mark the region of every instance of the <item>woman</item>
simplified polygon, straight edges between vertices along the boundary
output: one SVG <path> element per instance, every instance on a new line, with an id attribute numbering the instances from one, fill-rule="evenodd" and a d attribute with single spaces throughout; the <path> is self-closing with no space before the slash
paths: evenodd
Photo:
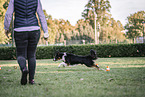
<path id="1" fill-rule="evenodd" d="M 35 54 L 37 46 L 40 36 L 40 28 L 38 24 L 38 21 L 36 17 L 36 13 L 37 13 L 43 30 L 44 32 L 44 38 L 48 38 L 49 35 L 48 32 L 47 24 L 44 13 L 43 12 L 40 0 L 10 0 L 10 2 L 7 11 L 5 15 L 4 26 L 6 36 L 8 36 L 10 23 L 13 15 L 13 12 L 15 17 L 14 22 L 14 36 L 16 47 L 17 60 L 19 65 L 22 72 L 21 81 L 21 85 L 26 85 L 27 83 L 27 75 L 29 72 L 29 83 L 33 85 L 35 83 L 34 80 L 35 71 L 36 65 L 36 59 Z M 28 70 L 26 64 L 26 60 L 28 60 Z"/>

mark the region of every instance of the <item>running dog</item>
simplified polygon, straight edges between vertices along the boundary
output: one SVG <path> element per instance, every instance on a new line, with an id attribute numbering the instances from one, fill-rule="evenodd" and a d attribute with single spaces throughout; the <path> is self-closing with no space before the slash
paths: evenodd
<path id="1" fill-rule="evenodd" d="M 61 52 L 56 52 L 56 54 L 53 60 L 54 61 L 62 60 L 63 62 L 59 64 L 58 68 L 59 67 L 62 65 L 65 67 L 66 66 L 72 65 L 83 64 L 87 66 L 88 67 L 94 67 L 98 69 L 99 71 L 99 66 L 95 65 L 93 60 L 96 60 L 98 58 L 96 52 L 94 50 L 90 50 L 90 55 L 85 56 L 81 56 L 75 55 L 71 53 Z"/>

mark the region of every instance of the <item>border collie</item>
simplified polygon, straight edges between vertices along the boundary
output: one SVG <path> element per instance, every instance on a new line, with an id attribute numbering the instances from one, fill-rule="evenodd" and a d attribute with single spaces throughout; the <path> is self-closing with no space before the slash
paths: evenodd
<path id="1" fill-rule="evenodd" d="M 93 60 L 96 60 L 98 58 L 96 52 L 94 50 L 90 50 L 90 55 L 84 56 L 80 56 L 69 53 L 63 52 L 56 52 L 56 54 L 53 60 L 54 61 L 62 60 L 63 62 L 59 64 L 58 68 L 59 67 L 62 65 L 65 67 L 66 66 L 72 65 L 83 64 L 87 66 L 88 67 L 94 67 L 98 69 L 99 71 L 99 69 L 98 65 L 95 65 Z"/>

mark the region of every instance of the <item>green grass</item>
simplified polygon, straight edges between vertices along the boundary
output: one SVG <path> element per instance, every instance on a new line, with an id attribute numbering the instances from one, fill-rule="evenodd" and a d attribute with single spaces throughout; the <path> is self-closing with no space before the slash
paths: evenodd
<path id="1" fill-rule="evenodd" d="M 63 67 L 59 68 L 57 67 L 60 62 L 54 62 L 51 60 L 37 60 L 37 67 L 35 77 L 36 85 L 30 85 L 28 84 L 24 86 L 20 85 L 21 73 L 19 69 L 19 67 L 16 61 L 17 60 L 9 61 L 0 61 L 1 70 L 0 71 L 0 97 L 145 97 L 145 57 L 137 57 L 135 58 L 102 58 L 98 59 L 95 63 L 99 64 L 100 67 L 105 69 L 108 65 L 110 67 L 110 71 L 108 72 L 103 71 L 99 71 L 94 68 L 89 68 L 83 65 L 81 65 L 70 67 L 63 68 Z M 17 66 L 17 69 L 13 68 Z"/>

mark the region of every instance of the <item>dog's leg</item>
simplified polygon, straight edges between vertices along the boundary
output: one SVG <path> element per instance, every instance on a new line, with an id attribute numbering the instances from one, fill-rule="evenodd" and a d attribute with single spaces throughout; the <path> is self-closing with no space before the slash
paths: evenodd
<path id="1" fill-rule="evenodd" d="M 100 70 L 99 66 L 94 64 L 92 67 L 94 67 L 98 69 L 99 70 Z"/>
<path id="2" fill-rule="evenodd" d="M 63 63 L 60 63 L 58 67 L 62 66 L 60 65 L 66 66 L 66 63 L 62 62 Z"/>
<path id="3" fill-rule="evenodd" d="M 64 67 L 68 66 L 67 65 L 67 64 L 63 62 L 64 63 L 63 66 Z"/>

